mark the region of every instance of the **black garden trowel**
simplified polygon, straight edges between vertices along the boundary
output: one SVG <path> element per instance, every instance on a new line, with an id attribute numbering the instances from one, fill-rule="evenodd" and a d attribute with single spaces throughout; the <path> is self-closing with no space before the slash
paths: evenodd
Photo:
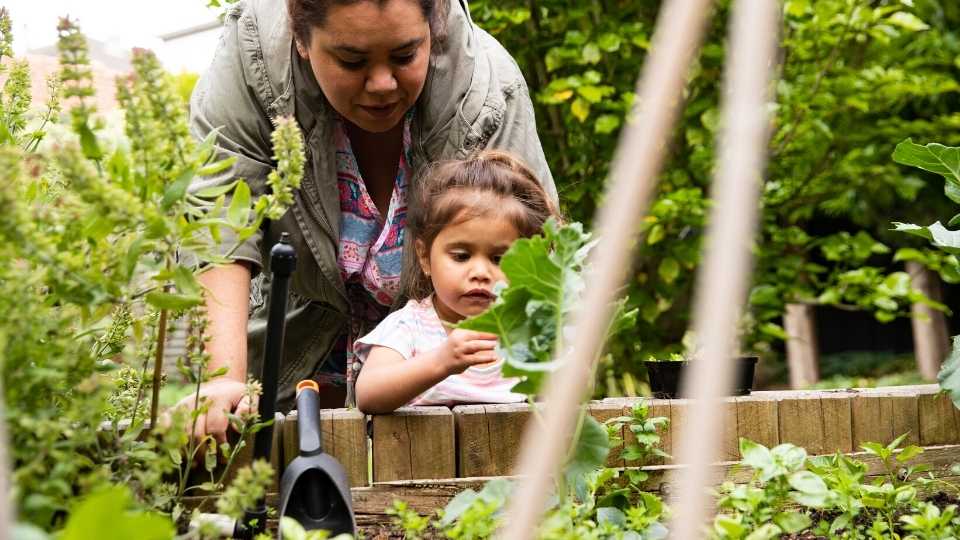
<path id="1" fill-rule="evenodd" d="M 280 490 L 280 516 L 292 517 L 306 530 L 328 530 L 332 536 L 345 533 L 356 535 L 356 524 L 352 506 L 350 488 L 346 471 L 338 461 L 323 451 L 318 402 L 318 384 L 311 380 L 305 380 L 298 383 L 296 401 L 298 414 L 299 455 L 287 467 L 282 476 Z"/>

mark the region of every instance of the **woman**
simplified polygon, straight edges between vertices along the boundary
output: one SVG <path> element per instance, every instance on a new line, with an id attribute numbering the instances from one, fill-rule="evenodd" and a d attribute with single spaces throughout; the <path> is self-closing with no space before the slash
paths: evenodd
<path id="1" fill-rule="evenodd" d="M 322 382 L 325 407 L 352 403 L 352 382 L 359 368 L 349 357 L 352 341 L 374 327 L 397 299 L 407 188 L 425 164 L 436 160 L 461 158 L 477 148 L 502 148 L 521 156 L 544 183 L 545 190 L 556 200 L 556 191 L 539 142 L 527 86 L 514 60 L 494 39 L 473 24 L 464 0 L 286 0 L 249 0 L 229 10 L 221 42 L 210 69 L 199 82 L 191 100 L 191 128 L 199 139 L 217 128 L 220 158 L 237 158 L 232 169 L 197 188 L 244 178 L 261 194 L 271 165 L 271 118 L 294 114 L 304 134 L 307 162 L 304 180 L 289 211 L 230 255 L 236 263 L 213 269 L 201 276 L 207 292 L 210 369 L 227 368 L 227 374 L 203 385 L 211 404 L 195 435 L 212 434 L 222 441 L 228 425 L 226 412 L 252 406 L 241 401 L 246 373 L 259 374 L 265 335 L 266 303 L 260 294 L 267 252 L 282 232 L 289 232 L 300 259 L 292 280 L 284 357 L 280 369 L 279 407 L 288 408 L 293 399 L 293 387 L 299 379 L 312 378 Z M 235 243 L 233 238 L 223 238 L 224 250 Z M 249 320 L 251 288 L 255 305 Z"/>

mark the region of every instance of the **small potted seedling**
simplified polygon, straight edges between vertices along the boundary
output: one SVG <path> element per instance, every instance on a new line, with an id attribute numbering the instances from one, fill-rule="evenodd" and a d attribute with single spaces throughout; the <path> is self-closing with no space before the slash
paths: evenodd
<path id="1" fill-rule="evenodd" d="M 680 397 L 681 383 L 685 367 L 689 364 L 692 357 L 686 354 L 672 353 L 664 358 L 649 357 L 644 363 L 648 373 L 651 391 L 656 398 L 671 399 Z M 759 358 L 755 356 L 740 356 L 735 359 L 736 370 L 732 395 L 748 395 L 752 390 L 755 368 Z"/>

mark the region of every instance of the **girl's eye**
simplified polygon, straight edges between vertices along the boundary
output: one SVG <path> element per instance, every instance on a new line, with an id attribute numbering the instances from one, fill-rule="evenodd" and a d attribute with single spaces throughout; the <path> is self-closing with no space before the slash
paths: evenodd
<path id="1" fill-rule="evenodd" d="M 499 266 L 501 261 L 502 255 L 493 255 L 495 256 L 491 257 L 492 262 L 498 266 Z"/>
<path id="2" fill-rule="evenodd" d="M 353 61 L 347 61 L 342 59 L 338 59 L 338 63 L 345 69 L 353 71 L 361 69 L 365 64 L 365 60 Z"/>
<path id="3" fill-rule="evenodd" d="M 451 256 L 455 262 L 465 262 L 469 260 L 470 256 L 468 253 L 462 252 L 455 252 L 451 254 Z"/>
<path id="4" fill-rule="evenodd" d="M 393 57 L 393 62 L 398 65 L 406 65 L 412 62 L 416 56 L 416 53 L 409 53 L 411 54 L 401 56 L 397 56 Z"/>

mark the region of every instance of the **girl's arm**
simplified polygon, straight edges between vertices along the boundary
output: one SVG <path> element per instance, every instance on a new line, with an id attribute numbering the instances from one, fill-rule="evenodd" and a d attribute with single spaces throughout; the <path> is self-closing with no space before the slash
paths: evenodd
<path id="1" fill-rule="evenodd" d="M 367 414 L 380 414 L 392 412 L 453 374 L 460 373 L 471 366 L 496 361 L 496 335 L 457 329 L 452 331 L 443 345 L 433 350 L 419 354 L 415 358 L 408 360 L 395 350 L 384 346 L 374 346 L 365 360 L 355 386 L 358 409 Z"/>

